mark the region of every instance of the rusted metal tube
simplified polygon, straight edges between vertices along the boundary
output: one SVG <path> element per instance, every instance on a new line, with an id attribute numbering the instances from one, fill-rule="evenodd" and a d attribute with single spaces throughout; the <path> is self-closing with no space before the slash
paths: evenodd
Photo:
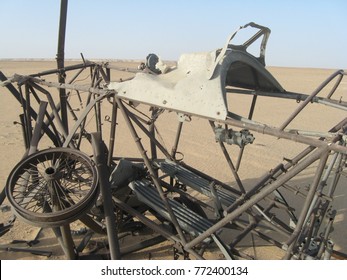
<path id="1" fill-rule="evenodd" d="M 112 195 L 108 179 L 109 176 L 106 164 L 106 160 L 104 154 L 103 148 L 103 144 L 100 133 L 92 133 L 91 135 L 93 150 L 94 157 L 99 175 L 99 181 L 101 193 L 103 201 L 103 206 L 105 214 L 106 227 L 107 231 L 107 236 L 109 244 L 111 259 L 116 260 L 121 258 L 119 242 L 116 227 L 116 219 L 113 210 Z"/>
<path id="2" fill-rule="evenodd" d="M 108 167 L 110 167 L 113 159 L 114 149 L 115 137 L 116 133 L 117 119 L 117 115 L 118 107 L 115 96 L 114 98 L 113 96 L 112 109 L 111 125 L 110 134 L 109 145 L 108 150 L 109 148 L 107 163 Z"/>
<path id="3" fill-rule="evenodd" d="M 306 98 L 304 102 L 300 104 L 297 108 L 289 117 L 279 128 L 281 130 L 282 130 L 289 125 L 290 122 L 305 108 L 307 104 L 309 104 L 312 100 L 326 85 L 330 83 L 330 81 L 336 77 L 338 75 L 340 75 L 342 70 L 338 70 L 329 77 L 315 90 L 314 90 L 310 96 Z"/>
<path id="4" fill-rule="evenodd" d="M 36 123 L 34 128 L 33 135 L 31 139 L 30 146 L 28 153 L 28 155 L 29 155 L 37 151 L 37 149 L 38 143 L 41 137 L 41 133 L 44 117 L 48 103 L 43 101 L 41 101 L 39 108 L 38 116 L 36 120 Z"/>
<path id="5" fill-rule="evenodd" d="M 257 95 L 256 92 L 253 96 L 248 117 L 248 119 L 252 120 L 254 112 L 257 99 Z M 240 166 L 244 151 L 245 147 L 246 146 L 242 146 L 239 152 L 238 158 L 236 164 L 235 171 L 237 172 L 239 170 Z"/>
<path id="6" fill-rule="evenodd" d="M 63 69 L 64 67 L 64 54 L 65 42 L 66 24 L 67 16 L 68 0 L 61 0 L 60 13 L 59 29 L 58 40 L 57 61 L 57 67 L 58 69 Z M 67 107 L 66 103 L 67 101 L 67 97 L 65 89 L 61 88 L 59 91 L 60 100 L 61 108 L 61 117 L 63 125 L 65 130 L 68 131 L 68 124 Z M 58 82 L 61 83 L 65 83 L 65 71 L 61 70 L 58 75 Z"/>
<path id="7" fill-rule="evenodd" d="M 183 126 L 183 122 L 179 121 L 178 124 L 175 140 L 172 148 L 171 153 L 172 158 L 176 159 L 176 154 L 179 142 L 180 139 Z"/>

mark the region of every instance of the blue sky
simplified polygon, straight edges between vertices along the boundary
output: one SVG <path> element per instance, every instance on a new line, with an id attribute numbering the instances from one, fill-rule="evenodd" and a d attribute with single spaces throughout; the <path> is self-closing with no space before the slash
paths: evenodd
<path id="1" fill-rule="evenodd" d="M 228 36 L 240 26 L 252 21 L 270 28 L 272 32 L 267 46 L 266 59 L 267 65 L 297 67 L 340 68 L 347 68 L 347 0 L 270 0 L 266 1 L 228 0 L 180 0 L 170 1 L 148 0 L 144 1 L 136 0 L 69 0 L 65 54 L 66 58 L 79 58 L 81 51 L 86 58 L 144 59 L 148 53 L 153 52 L 168 60 L 177 60 L 182 53 L 214 50 L 223 46 Z M 60 0 L 0 0 L 0 21 L 1 27 L 0 58 L 56 58 L 57 44 Z"/>

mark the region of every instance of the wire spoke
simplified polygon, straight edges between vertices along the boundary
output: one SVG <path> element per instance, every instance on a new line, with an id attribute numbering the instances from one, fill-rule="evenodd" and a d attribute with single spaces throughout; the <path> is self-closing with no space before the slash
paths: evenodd
<path id="1" fill-rule="evenodd" d="M 96 199 L 96 170 L 89 157 L 78 151 L 72 150 L 68 148 L 55 148 L 39 152 L 23 160 L 23 164 L 18 166 L 15 170 L 7 187 L 9 191 L 9 198 L 18 215 L 26 214 L 22 217 L 35 223 L 36 221 L 55 223 L 59 225 L 66 222 L 69 217 L 76 219 L 79 215 L 83 215 L 82 211 L 86 211 L 88 205 Z M 48 216 L 38 216 L 43 213 L 50 215 Z"/>

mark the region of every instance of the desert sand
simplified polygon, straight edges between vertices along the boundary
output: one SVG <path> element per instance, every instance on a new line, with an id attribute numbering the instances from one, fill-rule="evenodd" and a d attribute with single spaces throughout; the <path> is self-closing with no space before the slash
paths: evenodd
<path id="1" fill-rule="evenodd" d="M 183 137 L 179 147 L 179 152 L 183 154 L 185 162 L 202 171 L 222 181 L 233 183 L 234 179 L 216 143 L 208 121 L 201 118 L 193 117 L 191 122 L 185 124 L 183 128 Z M 253 181 L 282 161 L 283 157 L 290 158 L 302 150 L 306 146 L 284 140 L 262 135 L 254 134 L 256 141 L 251 145 L 247 146 L 240 169 L 239 174 L 244 183 L 246 188 L 251 186 Z M 0 187 L 4 188 L 8 176 L 12 169 L 23 156 L 25 150 L 23 144 L 21 128 L 16 122 L 21 111 L 21 107 L 6 88 L 0 88 Z M 320 69 L 268 67 L 268 69 L 286 90 L 309 94 L 335 70 L 331 69 Z M 327 131 L 346 116 L 346 112 L 332 109 L 323 105 L 311 104 L 306 109 L 289 127 L 315 131 Z M 295 101 L 282 100 L 263 97 L 258 99 L 257 107 L 254 114 L 254 120 L 273 126 L 279 126 L 298 105 Z M 345 187 L 347 182 L 346 177 L 342 175 L 333 205 L 338 210 L 332 235 L 335 245 L 335 249 L 347 253 L 347 219 L 347 195 Z M 40 234 L 40 243 L 34 248 L 54 251 L 50 258 L 25 253 L 0 251 L 0 259 L 59 259 L 64 258 L 63 252 L 49 229 L 44 229 Z M 15 73 L 24 74 L 29 74 L 55 68 L 55 61 L 0 61 L 0 70 L 8 77 Z M 169 148 L 172 144 L 176 133 L 177 118 L 174 113 L 166 112 L 159 118 L 158 125 L 161 141 Z M 13 240 L 32 240 L 37 233 L 37 228 L 16 220 L 12 229 L 0 239 L 0 244 L 5 244 Z M 129 133 L 120 117 L 118 131 L 119 137 L 116 141 L 116 156 L 139 156 L 136 147 L 131 143 Z M 127 256 L 131 259 L 143 258 L 162 259 L 172 259 L 171 245 L 167 244 Z M 228 102 L 229 110 L 243 116 L 247 116 L 251 100 L 251 96 L 228 95 Z M 281 252 L 267 246 L 260 246 L 256 253 L 258 258 L 265 259 L 276 259 L 281 257 Z M 314 168 L 309 168 L 296 177 L 296 185 L 304 185 L 306 181 L 313 177 Z M 347 83 L 345 79 L 334 98 L 346 100 Z M 117 72 L 112 74 L 112 79 L 126 78 L 128 74 Z M 0 222 L 6 222 L 11 213 L 3 212 L 0 217 Z M 121 66 L 137 67 L 138 62 L 121 62 Z M 232 157 L 236 160 L 238 148 L 228 147 L 231 152 Z M 102 103 L 105 107 L 104 115 L 110 115 L 110 105 Z M 106 132 L 110 124 L 105 121 L 103 127 Z M 66 64 L 73 64 L 77 62 L 70 61 Z M 107 135 L 104 140 L 108 143 Z M 44 148 L 46 143 L 39 147 Z M 290 201 L 295 205 L 296 201 Z M 4 205 L 8 204 L 6 199 Z M 215 258 L 220 257 L 211 255 Z"/>

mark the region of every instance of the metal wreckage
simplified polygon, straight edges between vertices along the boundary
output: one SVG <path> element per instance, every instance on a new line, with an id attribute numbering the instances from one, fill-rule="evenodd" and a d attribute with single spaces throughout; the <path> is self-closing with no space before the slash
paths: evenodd
<path id="1" fill-rule="evenodd" d="M 347 102 L 333 97 L 345 74 L 343 70 L 336 71 L 309 95 L 285 90 L 265 67 L 265 48 L 270 32 L 268 28 L 252 23 L 243 26 L 229 38 L 223 48 L 212 52 L 182 55 L 176 66 L 167 67 L 153 53 L 136 69 L 122 68 L 109 63 L 97 63 L 84 60 L 81 64 L 64 66 L 64 47 L 67 1 L 62 1 L 57 63 L 58 68 L 30 75 L 15 75 L 8 78 L 0 71 L 1 84 L 21 103 L 23 110 L 20 116 L 26 153 L 9 175 L 5 188 L 1 195 L 1 203 L 7 198 L 15 216 L 34 226 L 52 229 L 67 259 L 86 258 L 103 258 L 120 259 L 127 254 L 165 242 L 171 242 L 173 258 L 204 259 L 212 249 L 225 259 L 253 259 L 257 257 L 240 249 L 246 243 L 251 247 L 251 237 L 255 236 L 268 244 L 281 250 L 283 259 L 346 259 L 346 253 L 335 250 L 331 235 L 336 214 L 333 203 L 336 189 L 343 187 L 340 178 L 345 175 L 347 149 L 346 145 L 347 117 L 331 127 L 330 131 L 314 132 L 286 128 L 311 102 L 346 111 Z M 200 139 L 185 139 L 181 128 L 188 122 L 193 122 L 197 117 L 211 125 L 211 143 L 217 143 L 224 157 L 219 162 L 227 166 L 234 178 L 232 185 L 221 181 L 185 162 L 178 145 L 187 140 L 193 144 Z M 296 156 L 284 160 L 260 177 L 247 190 L 238 173 L 243 154 L 259 134 L 269 135 L 272 140 L 284 139 L 298 143 L 304 147 Z M 298 102 L 297 108 L 278 128 L 251 119 L 259 98 L 263 96 Z M 157 123 L 166 110 L 178 116 L 165 126 L 178 129 L 171 149 L 163 145 Z M 117 133 L 119 114 L 123 117 L 129 136 L 128 142 L 134 141 L 140 157 L 121 156 L 123 147 L 128 144 L 118 142 Z M 250 95 L 252 99 L 248 116 L 244 117 L 228 110 L 227 95 Z M 301 188 L 291 184 L 291 180 L 312 165 L 316 169 L 309 185 Z M 241 44 L 233 44 L 234 36 L 247 28 L 255 30 L 254 35 Z M 85 225 L 86 230 L 80 233 L 79 245 L 69 225 L 78 220 Z M 112 83 L 112 71 L 132 72 L 133 76 Z M 103 238 L 103 245 L 88 253 L 83 250 L 95 238 Z M 260 53 L 258 57 L 249 53 L 247 48 L 260 40 Z M 90 72 L 90 82 L 78 82 L 80 74 Z M 232 159 L 227 144 L 239 150 L 237 159 Z M 111 107 L 111 115 L 102 119 L 104 103 Z M 47 138 L 50 148 L 38 150 L 38 143 Z M 40 254 L 48 252 L 36 250 L 34 244 L 27 244 L 31 246 L 22 250 Z M 331 83 L 331 89 L 325 98 L 317 95 Z M 14 220 L 2 226 L 1 234 L 6 234 Z M 73 98 L 81 106 L 79 111 L 73 108 Z M 58 75 L 59 82 L 49 82 L 49 77 Z M 51 89 L 59 91 L 59 98 L 54 96 Z M 290 202 L 290 196 L 295 197 L 295 207 Z M 110 125 L 106 132 L 104 124 L 106 120 Z M 263 155 L 252 155 L 261 161 Z M 136 236 L 140 234 L 144 237 L 139 242 Z M 124 246 L 123 238 L 129 238 Z"/>

